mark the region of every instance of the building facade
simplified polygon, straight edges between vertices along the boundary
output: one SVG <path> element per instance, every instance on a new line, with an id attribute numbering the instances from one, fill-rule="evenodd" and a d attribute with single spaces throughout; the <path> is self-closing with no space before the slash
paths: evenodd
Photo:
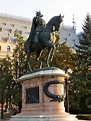
<path id="1" fill-rule="evenodd" d="M 60 43 L 61 43 L 65 42 L 69 47 L 75 49 L 75 47 L 74 43 L 76 43 L 78 46 L 79 42 L 79 41 L 76 33 L 73 27 L 69 26 L 62 25 L 60 28 L 59 35 L 60 33 Z"/>
<path id="2" fill-rule="evenodd" d="M 29 19 L 19 17 L 11 16 L 4 14 L 0 14 L 0 58 L 4 58 L 7 54 L 10 56 L 12 56 L 13 50 L 16 46 L 16 37 L 14 37 L 14 32 L 16 29 L 18 33 L 22 35 L 24 40 L 26 40 L 28 38 L 31 26 L 31 20 Z"/>
<path id="3" fill-rule="evenodd" d="M 7 54 L 12 57 L 13 50 L 16 46 L 16 37 L 14 37 L 14 32 L 16 29 L 18 33 L 22 35 L 24 40 L 26 40 L 28 37 L 30 32 L 31 24 L 31 20 L 29 19 L 24 18 L 20 17 L 12 16 L 4 14 L 0 14 L 0 58 L 4 58 Z M 77 42 L 78 42 L 78 39 L 76 34 L 73 28 L 74 27 L 70 27 L 62 25 L 60 28 L 59 34 L 60 36 L 60 43 L 62 43 L 66 41 L 66 44 L 70 47 L 74 47 L 74 41 Z"/>

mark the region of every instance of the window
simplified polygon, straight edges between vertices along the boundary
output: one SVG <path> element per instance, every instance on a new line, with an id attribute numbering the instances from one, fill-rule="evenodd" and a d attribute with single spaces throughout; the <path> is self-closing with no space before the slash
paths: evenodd
<path id="1" fill-rule="evenodd" d="M 70 36 L 70 32 L 68 35 Z"/>
<path id="2" fill-rule="evenodd" d="M 11 34 L 12 30 L 12 29 L 10 28 L 9 30 Z"/>
<path id="3" fill-rule="evenodd" d="M 26 29 L 27 29 L 27 26 L 22 26 Z"/>
<path id="4" fill-rule="evenodd" d="M 0 52 L 1 50 L 1 44 L 0 46 Z"/>
<path id="5" fill-rule="evenodd" d="M 22 34 L 22 31 L 20 29 L 20 34 Z"/>
<path id="6" fill-rule="evenodd" d="M 64 40 L 67 40 L 67 38 L 64 38 Z"/>
<path id="7" fill-rule="evenodd" d="M 1 23 L 5 25 L 7 24 L 5 23 Z"/>
<path id="8" fill-rule="evenodd" d="M 14 27 L 16 25 L 12 24 L 10 25 Z"/>
<path id="9" fill-rule="evenodd" d="M 7 46 L 7 52 L 10 52 L 10 46 Z"/>
<path id="10" fill-rule="evenodd" d="M 0 33 L 2 31 L 2 27 L 0 27 Z"/>

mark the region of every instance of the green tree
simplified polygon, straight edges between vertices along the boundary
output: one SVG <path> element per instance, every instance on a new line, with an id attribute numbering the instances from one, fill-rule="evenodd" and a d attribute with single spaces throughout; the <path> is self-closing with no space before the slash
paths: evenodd
<path id="1" fill-rule="evenodd" d="M 67 71 L 68 68 L 73 69 L 75 66 L 75 62 L 74 57 L 75 59 L 75 54 L 74 54 L 72 49 L 70 48 L 65 44 L 61 45 L 59 43 L 55 50 L 53 60 L 50 64 L 52 66 L 58 67 L 59 68 L 65 71 Z"/>
<path id="2" fill-rule="evenodd" d="M 17 31 L 17 29 L 14 34 L 15 36 L 16 38 L 17 36 L 16 44 L 17 42 L 16 47 L 13 52 L 13 68 L 14 72 L 13 70 L 15 78 L 16 79 L 23 75 L 26 71 L 26 63 L 25 62 L 26 58 L 24 48 L 24 41 L 22 36 L 20 35 L 22 34 L 18 34 Z"/>
<path id="3" fill-rule="evenodd" d="M 20 35 L 22 34 L 18 34 L 17 31 L 17 29 L 14 34 L 17 39 L 16 44 L 17 42 L 16 47 L 13 52 L 13 57 L 12 61 L 13 69 L 13 79 L 15 80 L 13 92 L 13 102 L 12 103 L 18 106 L 20 111 L 22 103 L 22 101 L 21 103 L 22 99 L 22 88 L 20 83 L 16 81 L 18 80 L 17 79 L 23 75 L 27 72 L 26 67 L 26 57 L 24 49 L 24 41 L 22 36 Z"/>
<path id="4" fill-rule="evenodd" d="M 78 103 L 75 103 L 75 106 L 78 105 L 78 110 L 79 108 L 81 112 L 84 113 L 88 113 L 90 112 L 90 108 L 89 110 L 86 104 L 86 101 L 89 95 L 91 95 L 91 91 L 90 91 L 88 86 L 91 81 L 89 81 L 89 76 L 90 78 L 89 73 L 90 67 L 87 65 L 90 65 L 91 49 L 90 51 L 91 47 L 91 43 L 90 45 L 91 41 L 90 37 L 91 35 L 91 24 L 90 20 L 91 21 L 89 17 L 89 15 L 87 15 L 85 19 L 84 24 L 82 28 L 83 28 L 83 32 L 81 33 L 82 37 L 79 41 L 80 45 L 76 45 L 77 49 L 76 51 L 77 55 L 77 62 L 75 70 L 73 71 L 72 78 L 75 82 L 74 83 L 73 90 L 75 90 L 74 98 L 73 100 L 75 100 L 75 98 L 76 98 L 76 99 Z M 78 98 L 77 98 L 76 97 L 78 94 Z"/>
<path id="5" fill-rule="evenodd" d="M 8 102 L 10 102 L 12 93 L 12 87 L 13 81 L 12 70 L 11 59 L 7 56 L 6 58 L 2 59 L 0 59 L 0 94 L 1 96 L 0 101 L 2 105 L 1 117 L 3 120 L 3 108 L 5 101 L 6 103 L 6 110 L 8 107 Z"/>

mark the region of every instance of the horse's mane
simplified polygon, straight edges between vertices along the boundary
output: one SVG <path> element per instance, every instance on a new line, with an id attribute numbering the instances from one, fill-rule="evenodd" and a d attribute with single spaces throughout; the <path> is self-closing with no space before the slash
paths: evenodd
<path id="1" fill-rule="evenodd" d="M 53 17 L 52 17 L 46 25 L 47 26 L 49 26 L 57 23 L 57 20 L 59 20 L 60 16 L 55 16 Z"/>

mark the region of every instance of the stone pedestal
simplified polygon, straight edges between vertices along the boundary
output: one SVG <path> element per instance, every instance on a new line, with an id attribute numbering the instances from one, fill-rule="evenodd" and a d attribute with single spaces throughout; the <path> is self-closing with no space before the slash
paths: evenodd
<path id="1" fill-rule="evenodd" d="M 60 81 L 60 84 L 52 84 L 48 87 L 48 91 L 55 95 L 65 95 L 65 80 L 68 76 L 65 72 L 57 68 L 41 68 L 43 69 L 35 70 L 37 71 L 30 74 L 27 74 L 23 76 L 18 79 L 22 85 L 22 110 L 20 114 L 16 115 L 11 117 L 10 121 L 68 121 L 73 120 L 71 121 L 78 120 L 75 117 L 75 115 L 70 115 L 70 114 L 65 112 L 64 103 L 64 101 L 60 102 L 57 101 L 52 99 L 46 95 L 43 88 L 47 82 L 58 80 L 56 81 Z"/>

